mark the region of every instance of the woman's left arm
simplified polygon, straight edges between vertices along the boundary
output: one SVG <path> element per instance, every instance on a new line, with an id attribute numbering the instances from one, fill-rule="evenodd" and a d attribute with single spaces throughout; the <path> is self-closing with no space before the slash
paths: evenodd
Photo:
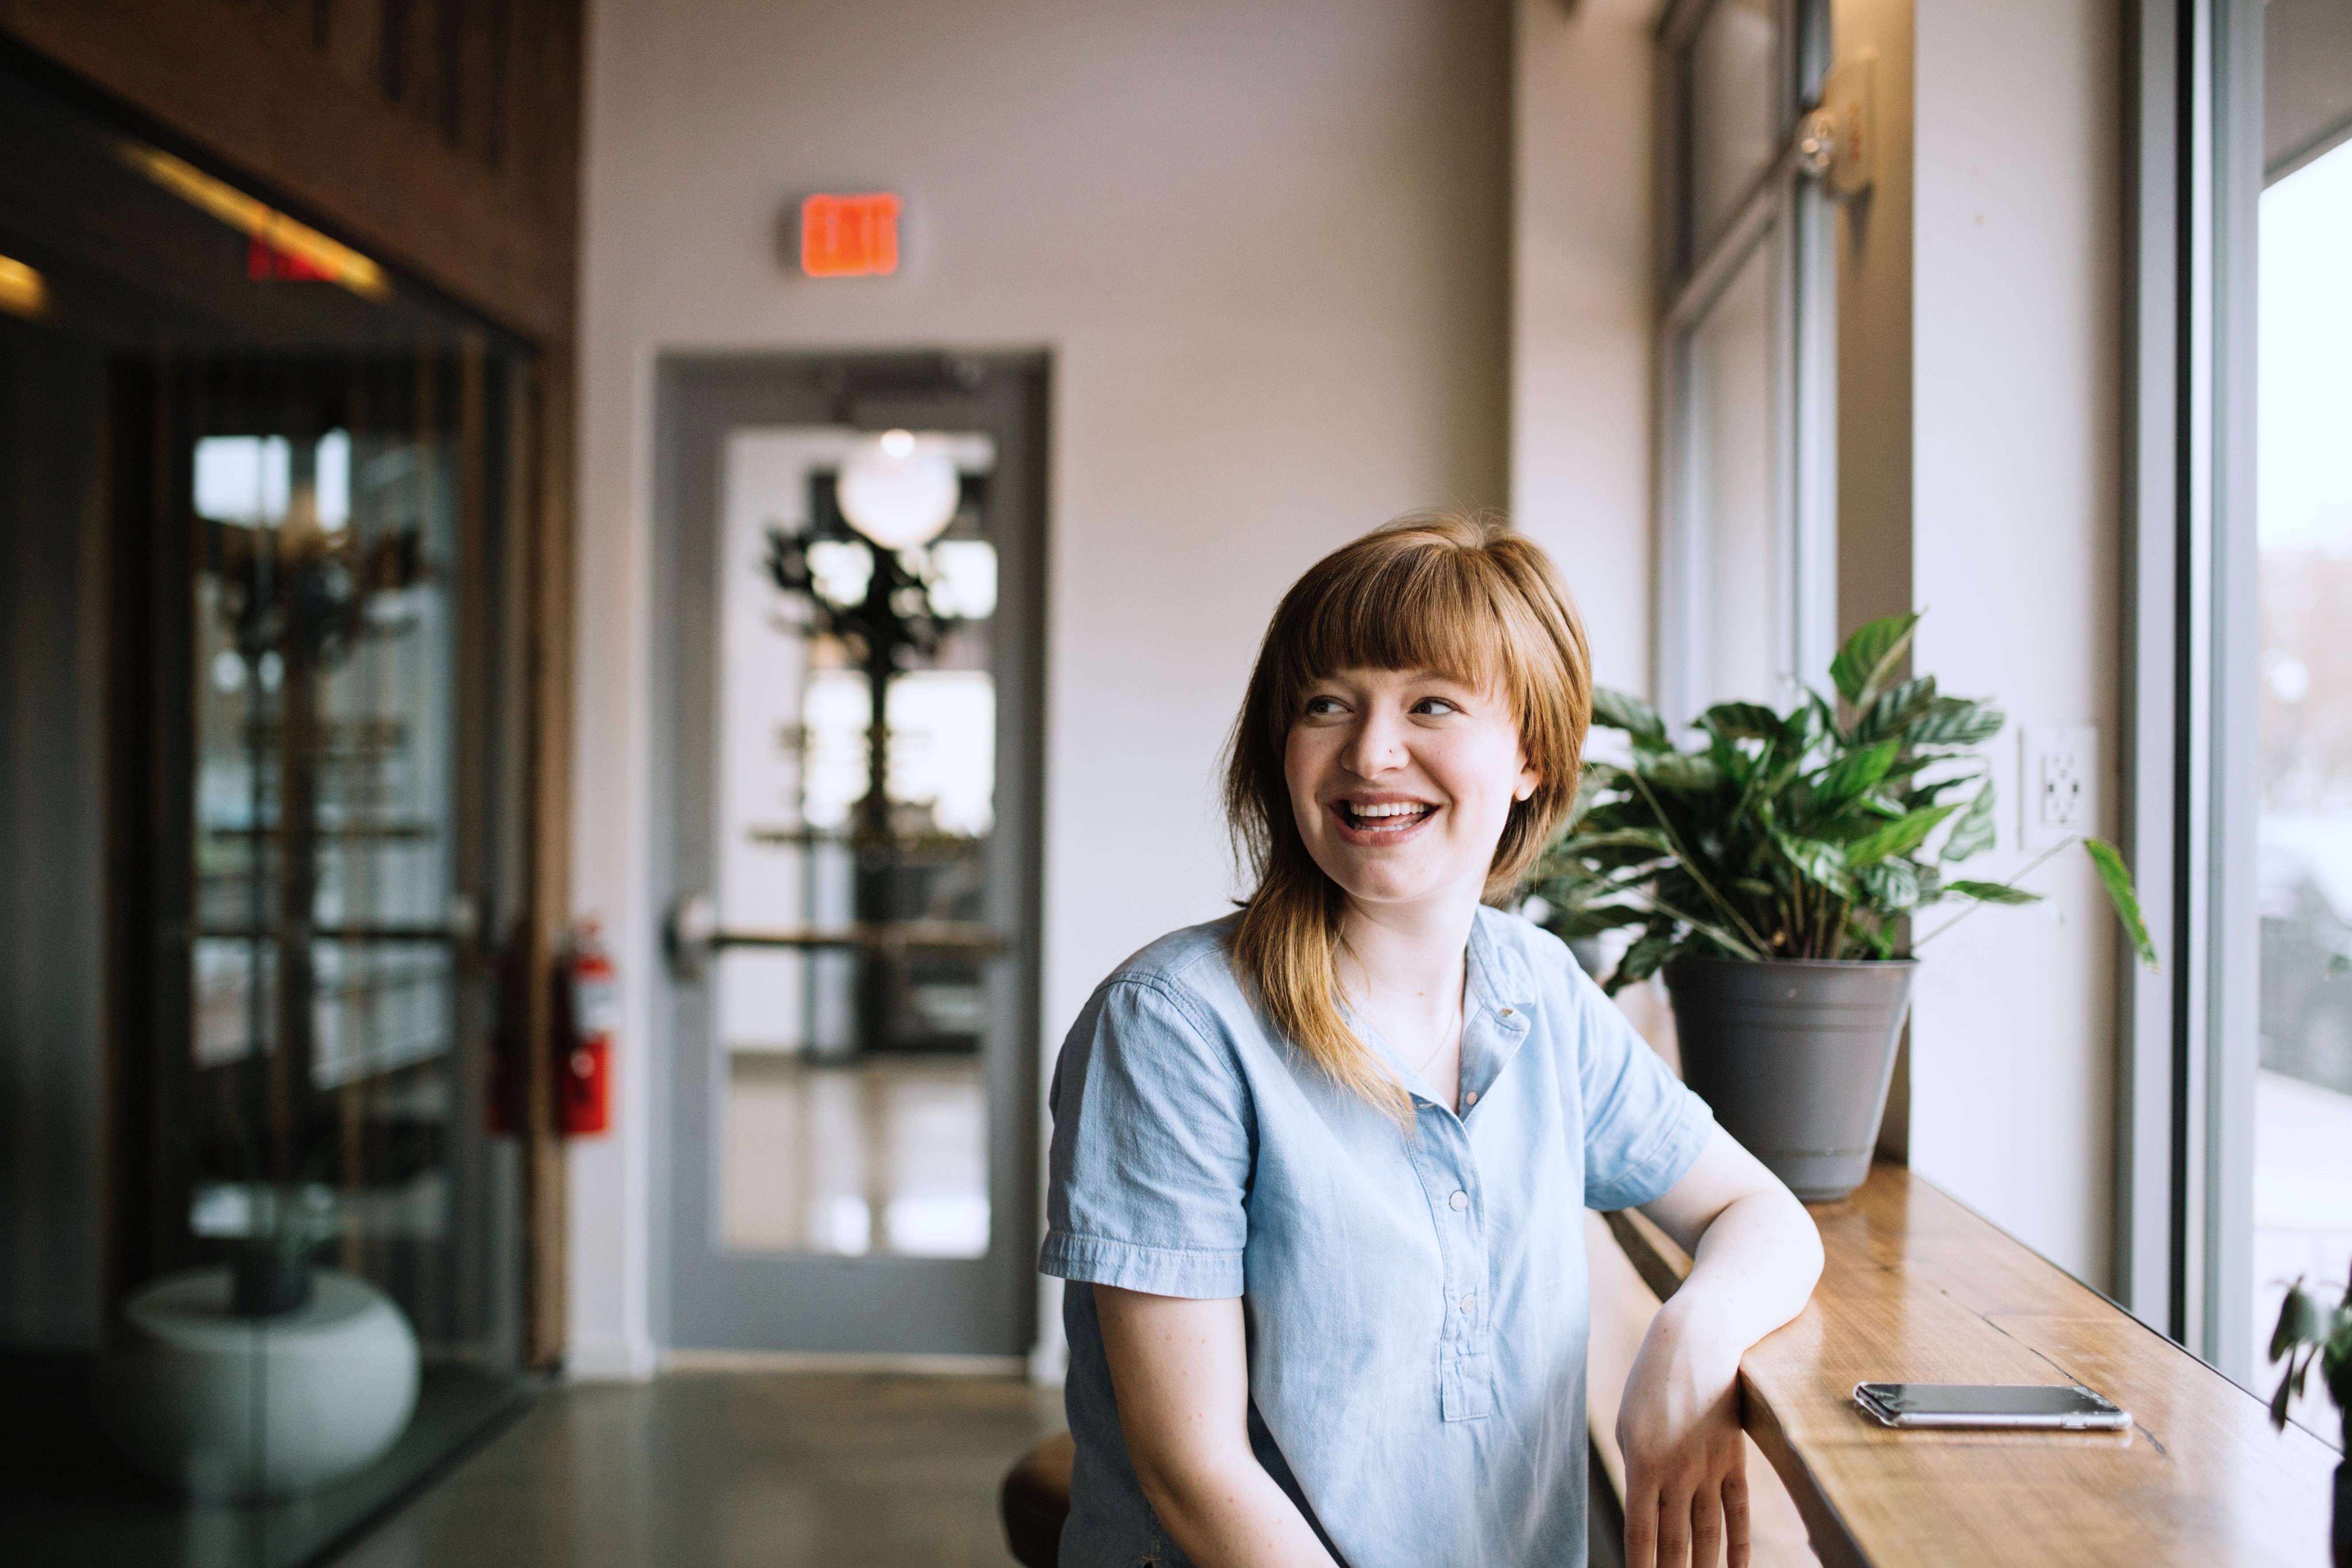
<path id="1" fill-rule="evenodd" d="M 1718 1127 L 1696 1161 L 1675 1186 L 1642 1209 L 1694 1257 L 1693 1272 L 1654 1320 L 1629 1377 L 1617 1426 L 1626 1468 L 1626 1557 L 1630 1568 L 1708 1568 L 1726 1549 L 1729 1568 L 1746 1568 L 1748 1559 L 1748 1504 L 1737 1386 L 1739 1360 L 1749 1346 L 1801 1312 L 1822 1269 L 1822 1253 L 1817 1227 L 1786 1186 Z"/>

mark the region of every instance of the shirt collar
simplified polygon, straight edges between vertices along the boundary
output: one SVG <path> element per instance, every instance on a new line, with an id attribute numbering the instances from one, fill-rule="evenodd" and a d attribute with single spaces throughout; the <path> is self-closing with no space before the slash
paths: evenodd
<path id="1" fill-rule="evenodd" d="M 1496 942 L 1496 926 L 1509 917 L 1481 905 L 1475 913 L 1467 942 L 1465 1012 L 1462 1047 L 1460 1113 L 1466 1116 L 1488 1091 L 1531 1032 L 1533 998 L 1537 992 L 1531 969 L 1514 943 Z M 1341 1009 L 1349 1025 L 1390 1064 L 1409 1091 L 1423 1100 L 1437 1103 L 1423 1078 L 1377 1032 L 1370 1028 L 1342 999 Z"/>

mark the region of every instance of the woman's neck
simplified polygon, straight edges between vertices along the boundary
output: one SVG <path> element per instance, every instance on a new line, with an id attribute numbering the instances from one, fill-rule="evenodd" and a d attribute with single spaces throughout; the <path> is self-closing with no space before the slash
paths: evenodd
<path id="1" fill-rule="evenodd" d="M 1381 1012 L 1394 1009 L 1433 1015 L 1452 1012 L 1462 992 L 1467 942 L 1483 888 L 1470 887 L 1408 904 L 1366 904 L 1350 898 L 1342 914 L 1341 984 L 1353 997 Z"/>

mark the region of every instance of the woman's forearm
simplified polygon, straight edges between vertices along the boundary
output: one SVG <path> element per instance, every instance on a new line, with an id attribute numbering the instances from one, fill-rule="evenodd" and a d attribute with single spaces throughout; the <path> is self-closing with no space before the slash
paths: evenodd
<path id="1" fill-rule="evenodd" d="M 1333 1560 L 1291 1500 L 1246 1450 L 1214 1461 L 1138 1468 L 1145 1495 L 1175 1543 L 1201 1568 L 1334 1568 Z"/>
<path id="2" fill-rule="evenodd" d="M 1129 1455 L 1146 1498 L 1177 1545 L 1201 1568 L 1335 1568 L 1332 1559 L 1293 1501 L 1257 1461 L 1247 1438 L 1246 1336 L 1240 1300 L 1164 1298 L 1097 1285 L 1091 1288 Z"/>
<path id="3" fill-rule="evenodd" d="M 1718 1213 L 1698 1238 L 1692 1273 L 1662 1311 L 1740 1352 L 1795 1317 L 1803 1308 L 1821 1272 L 1822 1255 L 1818 1231 L 1801 1205 L 1783 1188 L 1744 1194 Z"/>
<path id="4" fill-rule="evenodd" d="M 1735 1367 L 1738 1354 L 1801 1312 L 1822 1270 L 1822 1254 L 1818 1229 L 1800 1202 L 1745 1149 L 1718 1128 L 1682 1181 L 1643 1211 L 1693 1255 L 1693 1271 L 1662 1310 L 1658 1329 L 1678 1335 L 1697 1331 L 1696 1350 L 1727 1352 Z"/>

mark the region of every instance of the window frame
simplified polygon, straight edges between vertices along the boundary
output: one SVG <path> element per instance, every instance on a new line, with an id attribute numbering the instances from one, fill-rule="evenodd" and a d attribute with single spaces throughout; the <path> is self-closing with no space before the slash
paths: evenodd
<path id="1" fill-rule="evenodd" d="M 2242 1288 L 2252 1268 L 2253 1106 L 2260 977 L 2255 811 L 2259 802 L 2259 567 L 2254 501 L 2256 241 L 2263 165 L 2261 0 L 2137 0 L 2126 14 L 2126 447 L 2122 837 L 2159 956 L 2153 971 L 2118 955 L 2114 1281 L 2121 1303 L 2241 1383 L 2253 1380 L 2252 1304 Z"/>
<path id="2" fill-rule="evenodd" d="M 1705 244 L 1696 232 L 1692 122 L 1694 45 L 1721 0 L 1678 0 L 1659 22 L 1660 310 L 1655 339 L 1658 446 L 1654 670 L 1657 703 L 1670 723 L 1685 723 L 1710 701 L 1712 589 L 1691 342 L 1759 247 L 1768 249 L 1771 384 L 1769 428 L 1772 621 L 1780 674 L 1818 679 L 1834 652 L 1836 630 L 1836 282 L 1833 203 L 1800 165 L 1796 142 L 1831 62 L 1827 0 L 1779 0 L 1780 46 L 1774 83 L 1777 152 Z"/>

